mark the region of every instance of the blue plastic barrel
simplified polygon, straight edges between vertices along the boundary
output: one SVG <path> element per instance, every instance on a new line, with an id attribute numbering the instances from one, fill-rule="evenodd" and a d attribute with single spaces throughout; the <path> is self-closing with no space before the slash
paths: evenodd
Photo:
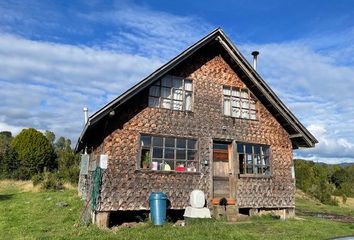
<path id="1" fill-rule="evenodd" d="M 166 208 L 167 196 L 162 192 L 152 192 L 150 195 L 149 199 L 150 211 L 152 223 L 155 225 L 162 225 L 165 223 L 166 219 Z"/>

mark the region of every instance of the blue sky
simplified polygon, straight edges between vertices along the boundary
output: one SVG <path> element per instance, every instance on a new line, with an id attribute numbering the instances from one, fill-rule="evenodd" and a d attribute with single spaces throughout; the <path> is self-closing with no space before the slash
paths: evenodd
<path id="1" fill-rule="evenodd" d="M 2 0 L 0 5 L 0 93 L 2 97 L 0 107 L 0 130 L 9 130 L 16 134 L 23 128 L 32 127 L 43 130 L 47 129 L 70 138 L 75 142 L 83 126 L 82 107 L 88 106 L 91 114 L 187 47 L 217 27 L 221 27 L 246 57 L 251 60 L 250 51 L 260 50 L 258 70 L 262 76 L 284 102 L 300 120 L 320 141 L 316 148 L 296 151 L 294 156 L 328 163 L 341 162 L 354 162 L 354 104 L 352 100 L 354 85 L 354 2 L 349 0 L 331 1 L 209 1 L 11 1 Z"/>

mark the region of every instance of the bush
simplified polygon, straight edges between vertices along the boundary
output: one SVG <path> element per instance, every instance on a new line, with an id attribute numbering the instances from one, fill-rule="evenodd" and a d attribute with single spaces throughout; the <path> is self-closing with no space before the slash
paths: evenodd
<path id="1" fill-rule="evenodd" d="M 60 177 L 58 173 L 45 172 L 43 175 L 43 179 L 41 182 L 41 188 L 45 190 L 59 190 L 63 189 L 64 180 Z"/>
<path id="2" fill-rule="evenodd" d="M 34 175 L 31 180 L 32 180 L 33 185 L 36 186 L 42 182 L 43 180 L 43 175 L 39 173 L 39 174 Z"/>

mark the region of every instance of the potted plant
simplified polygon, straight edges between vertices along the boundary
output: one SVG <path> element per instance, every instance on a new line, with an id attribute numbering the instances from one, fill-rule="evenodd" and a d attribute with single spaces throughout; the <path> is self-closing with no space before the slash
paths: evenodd
<path id="1" fill-rule="evenodd" d="M 144 169 L 148 169 L 150 165 L 150 152 L 146 151 L 143 156 L 142 161 L 143 170 Z"/>

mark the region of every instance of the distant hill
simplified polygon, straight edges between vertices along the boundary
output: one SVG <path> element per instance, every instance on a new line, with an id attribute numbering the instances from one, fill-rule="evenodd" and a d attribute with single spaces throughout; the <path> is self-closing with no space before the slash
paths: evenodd
<path id="1" fill-rule="evenodd" d="M 299 160 L 311 161 L 315 163 L 322 164 L 326 165 L 333 166 L 337 165 L 341 167 L 346 167 L 354 165 L 354 163 L 346 162 L 345 163 L 331 164 L 322 162 L 318 162 L 310 160 L 300 159 L 294 159 L 294 161 Z"/>

